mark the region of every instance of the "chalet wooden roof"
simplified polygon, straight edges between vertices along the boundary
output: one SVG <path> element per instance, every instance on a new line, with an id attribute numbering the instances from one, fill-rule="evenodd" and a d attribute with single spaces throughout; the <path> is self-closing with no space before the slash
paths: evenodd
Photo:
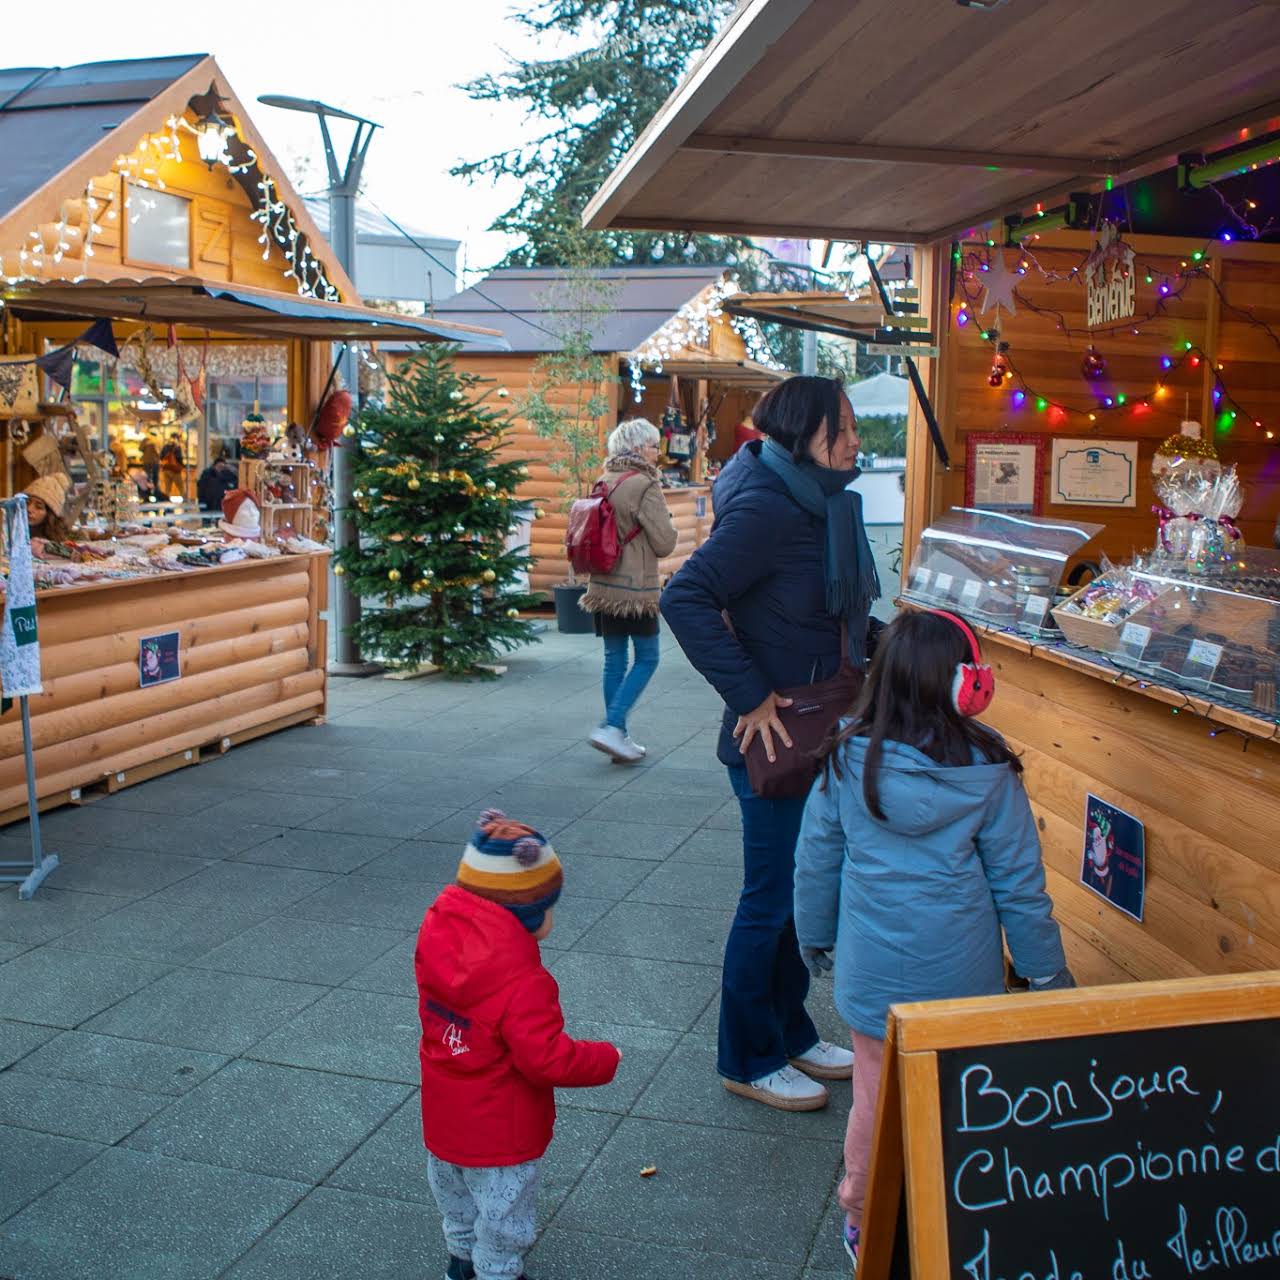
<path id="1" fill-rule="evenodd" d="M 592 200 L 583 219 L 587 226 L 723 232 L 921 244 L 963 235 L 1002 215 L 1031 209 L 1112 178 L 1118 183 L 1166 168 L 1187 150 L 1217 149 L 1280 128 L 1280 93 L 1273 70 L 1280 59 L 1280 0 L 1125 0 L 1109 4 L 1062 0 L 1014 0 L 986 9 L 939 0 L 742 0 L 740 7 Z"/>
<path id="2" fill-rule="evenodd" d="M 515 352 L 540 353 L 558 348 L 558 333 L 574 319 L 564 311 L 570 304 L 569 273 L 558 267 L 497 269 L 475 286 L 435 303 L 431 315 L 445 321 L 485 326 L 500 331 Z M 722 278 L 726 268 L 715 265 L 606 267 L 589 273 L 600 286 L 598 298 L 602 313 L 591 321 L 594 351 L 605 353 L 626 353 L 636 348 L 710 284 Z"/>
<path id="3" fill-rule="evenodd" d="M 88 181 L 111 170 L 117 155 L 131 151 L 140 135 L 163 129 L 170 116 L 182 116 L 193 98 L 204 97 L 211 88 L 224 100 L 264 172 L 268 173 L 310 247 L 345 302 L 358 302 L 360 296 L 319 229 L 212 57 L 206 54 L 86 64 L 67 68 L 14 68 L 0 71 L 0 244 L 21 242 L 29 229 L 56 219 L 63 199 L 81 193 Z"/>
<path id="4" fill-rule="evenodd" d="M 131 320 L 280 339 L 294 337 L 321 340 L 405 340 L 415 343 L 435 341 L 465 342 L 489 349 L 506 349 L 506 342 L 496 331 L 434 318 L 398 315 L 351 303 L 336 303 L 223 282 L 184 278 L 159 277 L 143 280 L 24 280 L 0 285 L 0 299 L 13 315 L 31 320 L 100 319 Z"/>

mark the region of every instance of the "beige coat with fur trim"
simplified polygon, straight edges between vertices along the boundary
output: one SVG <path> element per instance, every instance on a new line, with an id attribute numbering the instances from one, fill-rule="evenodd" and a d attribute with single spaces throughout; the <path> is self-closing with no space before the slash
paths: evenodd
<path id="1" fill-rule="evenodd" d="M 583 610 L 621 617 L 657 616 L 660 590 L 657 562 L 675 549 L 678 535 L 664 499 L 658 469 L 632 455 L 621 455 L 607 461 L 602 479 L 614 487 L 611 502 L 615 510 L 620 538 L 626 538 L 639 524 L 641 531 L 624 546 L 614 570 L 608 574 L 591 573 L 588 588 L 580 603 Z M 639 473 L 618 482 L 628 470 Z"/>

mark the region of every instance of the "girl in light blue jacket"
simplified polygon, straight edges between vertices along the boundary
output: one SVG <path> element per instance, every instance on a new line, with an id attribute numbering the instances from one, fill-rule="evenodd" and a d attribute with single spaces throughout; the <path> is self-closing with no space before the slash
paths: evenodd
<path id="1" fill-rule="evenodd" d="M 866 684 L 850 719 L 843 722 L 807 802 L 796 854 L 795 923 L 802 955 L 815 973 L 835 969 L 835 1006 L 852 1028 L 855 1078 L 839 1201 L 846 1214 L 845 1244 L 855 1265 L 888 1007 L 895 1003 L 995 994 L 1004 991 L 1002 929 L 1015 967 L 1037 990 L 1073 986 L 1046 887 L 1036 826 L 1021 779 L 1022 765 L 998 734 L 973 719 L 989 704 L 995 684 L 971 629 L 956 615 L 935 612 L 901 614 L 882 635 Z"/>

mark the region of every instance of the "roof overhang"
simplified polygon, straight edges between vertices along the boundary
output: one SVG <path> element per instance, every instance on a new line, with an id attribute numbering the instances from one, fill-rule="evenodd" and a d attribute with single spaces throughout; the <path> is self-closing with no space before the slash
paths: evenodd
<path id="1" fill-rule="evenodd" d="M 90 320 L 99 318 L 178 326 L 282 340 L 291 338 L 376 341 L 396 339 L 418 342 L 483 342 L 500 351 L 510 347 L 496 330 L 420 317 L 406 317 L 358 305 L 329 302 L 238 285 L 188 278 L 143 280 L 26 280 L 0 285 L 0 300 L 17 317 L 30 320 Z"/>
<path id="2" fill-rule="evenodd" d="M 770 294 L 739 294 L 725 300 L 723 309 L 730 314 L 854 339 L 875 340 L 875 331 L 889 322 L 883 304 L 855 298 L 843 292 L 785 292 Z"/>
<path id="3" fill-rule="evenodd" d="M 787 370 L 774 369 L 752 360 L 693 353 L 663 359 L 661 370 L 662 375 L 689 379 L 715 381 L 743 388 L 766 389 L 791 376 Z"/>
<path id="4" fill-rule="evenodd" d="M 1123 183 L 1169 167 L 1186 151 L 1220 149 L 1280 128 L 1280 98 L 1273 70 L 1280 58 L 1280 0 L 1218 0 L 1208 20 L 1202 0 L 1128 0 L 1101 10 L 1074 0 L 1020 0 L 989 10 L 939 0 L 744 0 L 586 208 L 587 227 L 722 232 L 916 244 L 964 236 L 991 222 L 1111 181 Z"/>

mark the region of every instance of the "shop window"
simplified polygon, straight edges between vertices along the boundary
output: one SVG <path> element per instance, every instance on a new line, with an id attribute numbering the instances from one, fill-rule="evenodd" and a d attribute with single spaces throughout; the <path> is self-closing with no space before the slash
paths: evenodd
<path id="1" fill-rule="evenodd" d="M 172 268 L 191 269 L 191 201 L 183 197 L 129 184 L 126 257 L 131 262 Z"/>

